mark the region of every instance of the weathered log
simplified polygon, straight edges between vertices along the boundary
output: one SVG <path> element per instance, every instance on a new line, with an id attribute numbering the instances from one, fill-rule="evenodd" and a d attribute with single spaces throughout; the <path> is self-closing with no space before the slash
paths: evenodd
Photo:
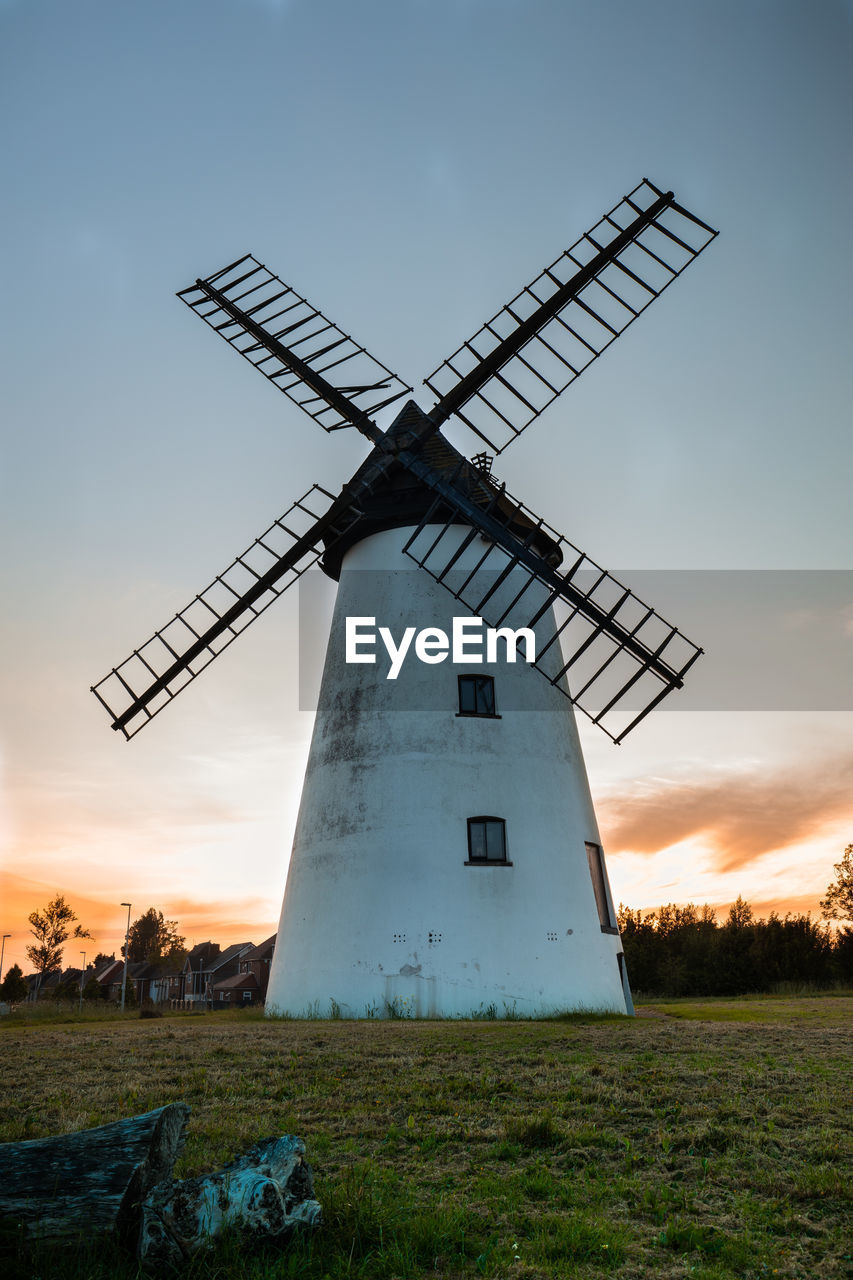
<path id="1" fill-rule="evenodd" d="M 137 1250 L 139 1261 L 154 1269 L 179 1266 L 193 1253 L 210 1244 L 225 1228 L 237 1229 L 268 1240 L 281 1240 L 297 1227 L 315 1227 L 321 1222 L 321 1207 L 314 1198 L 312 1170 L 304 1161 L 305 1144 L 297 1137 L 287 1135 L 259 1142 L 245 1154 L 211 1175 L 155 1186 L 144 1201 Z"/>
<path id="2" fill-rule="evenodd" d="M 186 1103 L 174 1103 L 138 1116 L 62 1136 L 0 1144 L 0 1217 L 22 1224 L 28 1234 L 46 1238 L 60 1238 L 113 1229 L 124 1239 L 134 1239 L 139 1229 L 142 1201 L 156 1184 L 172 1177 L 174 1164 L 183 1147 L 190 1108 Z"/>

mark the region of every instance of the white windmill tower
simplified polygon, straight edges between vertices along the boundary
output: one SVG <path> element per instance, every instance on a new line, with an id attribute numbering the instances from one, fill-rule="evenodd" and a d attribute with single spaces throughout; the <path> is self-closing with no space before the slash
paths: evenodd
<path id="1" fill-rule="evenodd" d="M 422 1016 L 466 1015 L 489 1008 L 532 1016 L 579 1007 L 631 1012 L 631 1000 L 604 862 L 571 703 L 618 741 L 675 687 L 701 651 L 493 480 L 486 454 L 467 462 L 439 430 L 454 415 L 499 453 L 590 364 L 717 234 L 645 179 L 425 380 L 438 401 L 427 413 L 409 399 L 385 433 L 371 417 L 412 390 L 249 254 L 178 295 L 327 431 L 353 425 L 373 443 L 371 454 L 336 496 L 316 485 L 188 606 L 93 689 L 119 730 L 131 738 L 305 570 L 319 563 L 339 586 L 267 999 L 269 1009 L 301 1014 L 379 1015 L 403 1009 Z"/>

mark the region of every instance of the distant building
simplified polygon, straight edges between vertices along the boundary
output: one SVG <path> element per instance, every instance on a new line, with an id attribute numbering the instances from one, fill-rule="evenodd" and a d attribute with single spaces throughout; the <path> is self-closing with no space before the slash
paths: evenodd
<path id="1" fill-rule="evenodd" d="M 213 990 L 213 1002 L 214 1008 L 242 1007 L 262 1003 L 256 977 L 250 973 L 237 973 L 217 983 Z"/>
<path id="2" fill-rule="evenodd" d="M 121 960 L 112 960 L 95 972 L 94 976 L 100 987 L 105 999 L 121 1000 L 121 988 L 125 961 Z"/>
<path id="3" fill-rule="evenodd" d="M 275 945 L 275 934 L 262 943 L 245 951 L 240 955 L 237 973 L 229 977 L 220 979 L 214 986 L 214 1007 L 230 1007 L 262 1004 L 265 999 L 269 978 L 270 965 Z"/>
<path id="4" fill-rule="evenodd" d="M 232 944 L 223 950 L 218 943 L 208 940 L 193 947 L 180 966 L 170 969 L 157 962 L 130 961 L 127 967 L 127 993 L 130 1000 L 182 1007 L 219 1008 L 262 1003 L 266 992 L 275 940 L 274 935 L 256 947 L 249 941 Z M 55 996 L 57 992 L 72 993 L 80 987 L 81 969 L 69 968 L 44 975 L 39 984 L 39 975 L 31 974 L 26 977 L 31 999 Z M 84 984 L 93 979 L 97 982 L 105 999 L 120 1003 L 125 976 L 125 964 L 122 958 L 101 964 L 97 970 L 91 965 L 87 967 Z"/>
<path id="5" fill-rule="evenodd" d="M 254 948 L 251 941 L 232 944 L 223 951 L 218 944 L 209 941 L 195 946 L 188 955 L 181 976 L 180 990 L 173 983 L 166 998 L 172 1003 L 177 1002 L 190 1006 L 211 1007 L 215 1004 L 215 987 L 237 973 L 240 957 Z"/>
<path id="6" fill-rule="evenodd" d="M 24 976 L 29 990 L 27 999 L 32 1000 L 44 998 L 77 998 L 83 972 L 79 967 L 68 967 L 61 971 L 55 970 L 43 975 L 31 974 Z M 87 966 L 83 985 L 93 976 L 92 966 Z"/>

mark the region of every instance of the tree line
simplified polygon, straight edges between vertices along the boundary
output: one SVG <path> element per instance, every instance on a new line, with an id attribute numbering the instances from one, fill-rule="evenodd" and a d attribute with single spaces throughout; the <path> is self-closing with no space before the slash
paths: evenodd
<path id="1" fill-rule="evenodd" d="M 711 907 L 669 905 L 645 914 L 620 905 L 618 919 L 628 972 L 634 993 L 686 996 L 733 995 L 767 991 L 785 984 L 825 986 L 853 981 L 853 857 L 853 843 L 834 867 L 836 875 L 820 905 L 824 924 L 805 915 L 771 913 L 768 919 L 755 919 L 752 907 L 739 896 L 721 925 Z M 47 974 L 61 970 L 64 944 L 71 938 L 92 938 L 60 893 L 41 911 L 32 912 L 28 919 L 35 941 L 25 949 L 40 983 Z M 186 957 L 185 938 L 177 932 L 177 921 L 165 919 L 161 910 L 151 907 L 130 925 L 127 946 L 129 961 L 144 961 L 166 972 L 181 968 Z M 12 965 L 0 986 L 0 1000 L 16 1002 L 26 997 L 28 989 L 19 965 Z M 83 997 L 99 994 L 98 984 L 91 977 L 84 990 Z M 115 958 L 101 954 L 95 956 L 94 969 Z M 838 931 L 829 929 L 830 919 L 840 923 Z"/>
<path id="2" fill-rule="evenodd" d="M 823 922 L 802 914 L 771 915 L 766 919 L 756 919 L 750 904 L 739 897 L 721 924 L 710 907 L 668 905 L 646 914 L 620 905 L 618 917 L 628 974 L 635 994 L 682 996 L 731 996 L 770 991 L 790 985 L 824 987 L 853 984 L 853 929 L 842 922 L 853 922 L 853 844 L 846 849 L 841 863 L 836 864 L 837 880 L 821 903 Z M 843 923 L 835 932 L 826 921 L 833 919 Z"/>
<path id="3" fill-rule="evenodd" d="M 620 905 L 618 918 L 628 973 L 634 993 L 682 996 L 737 995 L 769 991 L 789 984 L 822 987 L 853 983 L 853 864 L 853 843 L 834 867 L 836 875 L 821 903 L 822 922 L 803 915 L 771 913 L 768 919 L 756 919 L 750 905 L 739 897 L 720 924 L 712 908 L 669 904 L 646 914 Z M 836 921 L 841 926 L 833 932 L 828 921 Z"/>

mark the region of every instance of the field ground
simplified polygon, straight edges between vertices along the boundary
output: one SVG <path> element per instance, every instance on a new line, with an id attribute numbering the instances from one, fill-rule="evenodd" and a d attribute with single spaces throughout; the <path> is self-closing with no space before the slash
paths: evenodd
<path id="1" fill-rule="evenodd" d="M 184 1098 L 192 1107 L 189 1140 L 176 1175 L 187 1176 L 215 1168 L 265 1136 L 293 1131 L 305 1139 L 327 1225 L 281 1252 L 228 1240 L 183 1273 L 193 1279 L 372 1278 L 551 1277 L 693 1277 L 697 1280 L 775 1276 L 820 1280 L 853 1276 L 851 1190 L 853 1115 L 853 997 L 834 997 L 661 1002 L 641 1007 L 637 1020 L 584 1017 L 544 1022 L 264 1021 L 250 1013 L 89 1020 L 6 1017 L 0 1023 L 0 1140 L 31 1138 L 89 1127 Z M 27 1248 L 10 1232 L 3 1241 L 0 1271 L 32 1280 L 129 1280 L 138 1270 L 108 1243 L 83 1242 L 68 1249 Z"/>

